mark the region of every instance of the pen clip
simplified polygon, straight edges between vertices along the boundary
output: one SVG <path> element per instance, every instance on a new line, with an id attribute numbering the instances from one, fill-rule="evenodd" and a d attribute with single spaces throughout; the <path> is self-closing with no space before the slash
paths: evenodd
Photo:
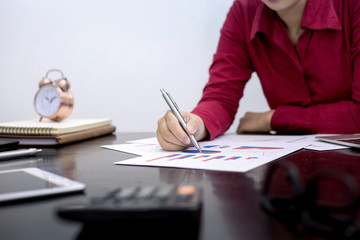
<path id="1" fill-rule="evenodd" d="M 166 92 L 166 93 L 174 105 L 177 110 L 180 111 L 178 106 L 170 94 L 171 93 Z"/>

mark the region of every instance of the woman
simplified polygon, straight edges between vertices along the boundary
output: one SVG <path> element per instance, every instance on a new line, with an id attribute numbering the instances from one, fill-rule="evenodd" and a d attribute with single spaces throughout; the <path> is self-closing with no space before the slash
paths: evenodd
<path id="1" fill-rule="evenodd" d="M 360 122 L 360 0 L 236 0 L 230 10 L 222 29 L 217 51 L 210 69 L 210 78 L 204 89 L 203 95 L 197 106 L 191 113 L 183 112 L 183 116 L 187 123 L 187 131 L 199 140 L 207 138 L 211 139 L 224 133 L 230 126 L 235 116 L 246 83 L 255 70 L 258 75 L 271 110 L 263 113 L 248 112 L 240 121 L 237 132 L 242 133 L 268 132 L 272 130 L 281 133 L 359 133 Z M 169 110 L 158 122 L 157 136 L 160 144 L 165 150 L 179 150 L 190 144 L 190 140 L 180 126 L 174 115 Z"/>

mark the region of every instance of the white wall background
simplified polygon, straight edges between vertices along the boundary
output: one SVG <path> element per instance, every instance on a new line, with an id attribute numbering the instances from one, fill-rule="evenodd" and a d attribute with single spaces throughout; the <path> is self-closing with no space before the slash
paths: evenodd
<path id="1" fill-rule="evenodd" d="M 152 132 L 156 130 L 157 120 L 169 109 L 161 96 L 159 89 L 163 87 L 173 95 L 182 110 L 191 111 L 200 98 L 202 90 L 208 78 L 208 70 L 217 45 L 220 29 L 233 0 L 184 0 L 180 1 L 162 0 L 71 0 L 0 0 L 0 122 L 38 118 L 33 107 L 33 101 L 39 82 L 49 69 L 56 68 L 61 69 L 70 82 L 75 99 L 74 109 L 69 118 L 111 118 L 119 131 Z M 230 131 L 235 131 L 239 118 L 246 111 L 264 111 L 268 109 L 258 80 L 255 75 L 246 87 L 245 96 L 241 101 L 241 107 Z M 55 73 L 49 77 L 55 78 L 59 76 Z"/>

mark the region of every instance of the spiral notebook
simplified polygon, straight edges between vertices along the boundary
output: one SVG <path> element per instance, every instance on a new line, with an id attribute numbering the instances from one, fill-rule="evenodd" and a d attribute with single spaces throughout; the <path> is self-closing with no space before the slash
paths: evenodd
<path id="1" fill-rule="evenodd" d="M 62 145 L 85 140 L 107 135 L 113 133 L 116 129 L 116 127 L 112 125 L 112 121 L 109 119 L 68 119 L 61 122 L 55 122 L 48 120 L 44 120 L 40 122 L 37 120 L 31 120 L 11 122 L 4 123 L 0 123 L 0 140 L 15 140 L 19 142 L 19 145 L 36 146 L 47 146 Z"/>
<path id="2" fill-rule="evenodd" d="M 66 119 L 60 122 L 56 122 L 49 120 L 45 119 L 41 121 L 37 120 L 29 120 L 8 122 L 0 123 L 0 135 L 20 135 L 43 136 L 54 136 L 81 131 L 103 126 L 110 125 L 112 123 L 111 119 Z"/>
<path id="3" fill-rule="evenodd" d="M 116 131 L 116 127 L 112 125 L 108 125 L 85 130 L 53 136 L 42 136 L 20 135 L 0 135 L 0 140 L 12 141 L 16 141 L 22 146 L 50 146 L 63 145 L 67 144 L 81 141 L 96 138 L 102 136 L 108 135 Z"/>

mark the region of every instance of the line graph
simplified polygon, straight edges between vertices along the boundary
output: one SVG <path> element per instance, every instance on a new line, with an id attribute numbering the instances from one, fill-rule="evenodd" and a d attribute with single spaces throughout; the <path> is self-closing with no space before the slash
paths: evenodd
<path id="1" fill-rule="evenodd" d="M 184 150 L 181 152 L 188 153 L 193 153 L 208 154 L 221 153 L 221 151 L 215 150 L 202 150 L 202 152 L 201 152 L 197 150 Z"/>
<path id="2" fill-rule="evenodd" d="M 150 159 L 146 160 L 146 162 L 150 162 L 162 160 L 165 161 L 188 160 L 198 160 L 201 162 L 207 162 L 217 160 L 230 161 L 239 160 L 239 159 L 243 160 L 258 159 L 258 157 L 254 156 L 231 156 L 219 155 L 215 155 L 199 154 L 201 155 L 195 154 L 169 154 L 171 155 L 167 155 Z"/>
<path id="3" fill-rule="evenodd" d="M 231 147 L 228 145 L 206 145 L 204 146 L 203 147 L 203 148 L 214 149 L 223 149 Z"/>
<path id="4" fill-rule="evenodd" d="M 284 149 L 283 147 L 271 147 L 255 146 L 239 146 L 241 147 L 236 147 L 232 149 L 239 150 L 247 150 L 251 149 L 264 150 L 269 150 Z"/>

